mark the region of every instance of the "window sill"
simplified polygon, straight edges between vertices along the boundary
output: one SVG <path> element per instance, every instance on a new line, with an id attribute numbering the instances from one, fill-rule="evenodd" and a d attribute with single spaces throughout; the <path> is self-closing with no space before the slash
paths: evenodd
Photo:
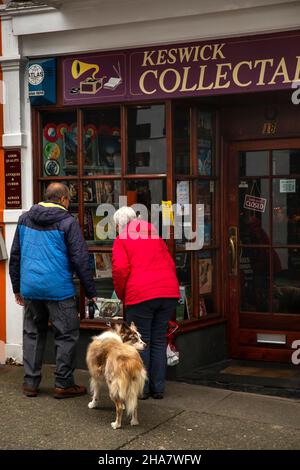
<path id="1" fill-rule="evenodd" d="M 191 331 L 193 331 L 203 329 L 212 326 L 226 323 L 226 319 L 222 317 L 213 315 L 215 316 L 208 317 L 201 319 L 193 319 L 181 321 L 179 325 L 179 329 L 177 330 L 176 335 L 187 333 Z"/>
<path id="2" fill-rule="evenodd" d="M 214 316 L 204 319 L 185 320 L 179 323 L 179 328 L 176 332 L 176 335 L 178 335 L 197 330 L 209 327 L 215 325 L 222 324 L 226 323 L 226 319 L 219 316 Z M 108 328 L 108 323 L 114 324 L 115 323 L 121 323 L 122 321 L 121 319 L 111 320 L 89 319 L 82 319 L 80 325 L 80 329 L 99 330 L 104 330 Z"/>

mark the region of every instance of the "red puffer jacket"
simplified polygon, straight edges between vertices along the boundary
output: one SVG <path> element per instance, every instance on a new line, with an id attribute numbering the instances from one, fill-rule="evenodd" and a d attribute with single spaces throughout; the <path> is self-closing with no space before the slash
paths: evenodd
<path id="1" fill-rule="evenodd" d="M 112 268 L 114 286 L 117 296 L 127 305 L 136 304 L 148 300 L 158 298 L 180 298 L 179 286 L 176 274 L 175 265 L 165 243 L 158 235 L 154 226 L 142 220 L 133 220 L 127 226 L 114 241 L 113 249 Z"/>

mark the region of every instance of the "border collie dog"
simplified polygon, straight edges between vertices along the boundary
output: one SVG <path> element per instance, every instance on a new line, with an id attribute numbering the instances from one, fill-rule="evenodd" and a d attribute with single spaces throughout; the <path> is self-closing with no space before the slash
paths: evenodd
<path id="1" fill-rule="evenodd" d="M 144 349 L 146 345 L 143 341 L 133 322 L 129 326 L 126 324 L 117 324 L 112 328 L 99 335 L 94 337 L 88 348 L 86 359 L 91 378 L 91 390 L 93 394 L 92 400 L 88 405 L 89 409 L 98 407 L 101 386 L 105 380 L 109 390 L 110 399 L 114 402 L 116 409 L 116 417 L 115 421 L 111 423 L 113 429 L 121 428 L 123 410 L 126 409 L 128 416 L 131 416 L 131 425 L 138 425 L 137 407 L 138 403 L 138 397 L 143 394 L 144 384 L 147 379 L 147 375 L 142 360 L 138 351 Z"/>

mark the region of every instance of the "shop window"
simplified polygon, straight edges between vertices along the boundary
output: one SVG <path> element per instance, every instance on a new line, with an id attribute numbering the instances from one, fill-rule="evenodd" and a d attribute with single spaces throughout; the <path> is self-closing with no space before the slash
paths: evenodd
<path id="1" fill-rule="evenodd" d="M 186 175 L 190 174 L 190 107 L 185 105 L 185 106 L 180 105 L 175 107 L 174 112 L 174 150 L 175 170 L 176 174 L 181 175 Z"/>
<path id="2" fill-rule="evenodd" d="M 128 174 L 155 174 L 166 173 L 166 146 L 165 105 L 154 105 L 152 106 L 144 106 L 130 107 L 127 114 L 128 144 Z"/>
<path id="3" fill-rule="evenodd" d="M 48 177 L 57 177 L 75 175 L 77 174 L 77 123 L 76 112 L 63 112 L 59 113 L 47 113 L 42 116 L 42 134 L 41 138 L 42 146 L 41 152 L 42 156 L 41 160 L 42 164 L 42 175 Z"/>
<path id="4" fill-rule="evenodd" d="M 186 306 L 179 316 L 182 320 L 193 319 L 204 319 L 209 316 L 216 315 L 219 307 L 216 287 L 219 274 L 220 256 L 220 250 L 217 241 L 215 222 L 218 217 L 216 202 L 219 182 L 216 173 L 216 164 L 214 155 L 215 141 L 215 114 L 208 110 L 203 110 L 195 106 L 177 105 L 174 110 L 173 144 L 174 148 L 174 162 L 176 171 L 175 196 L 177 215 L 181 217 L 181 224 L 175 227 L 177 272 L 182 284 L 182 292 L 185 297 Z"/>
<path id="5" fill-rule="evenodd" d="M 84 175 L 115 174 L 121 174 L 121 149 L 120 126 L 120 108 L 103 108 L 103 109 L 84 112 L 83 144 L 84 160 Z"/>
<path id="6" fill-rule="evenodd" d="M 198 111 L 197 116 L 197 136 L 198 168 L 198 174 L 202 176 L 212 176 L 213 151 L 214 145 L 213 122 L 213 116 L 211 112 Z"/>
<path id="7" fill-rule="evenodd" d="M 83 228 L 84 230 L 84 237 L 89 245 L 98 245 L 103 246 L 112 244 L 116 234 L 113 219 L 113 208 L 118 209 L 119 205 L 119 198 L 121 194 L 121 181 L 115 180 L 107 179 L 105 180 L 85 180 L 82 182 L 83 194 L 84 216 Z M 104 204 L 108 207 L 102 205 Z"/>
<path id="8" fill-rule="evenodd" d="M 208 251 L 205 250 L 198 252 L 197 267 L 197 273 L 199 289 L 198 292 L 198 317 L 203 318 L 210 315 L 215 313 L 217 308 L 216 301 L 216 296 L 215 273 L 217 264 L 216 255 L 215 251 Z"/>
<path id="9" fill-rule="evenodd" d="M 198 227 L 203 230 L 199 234 L 203 238 L 203 242 L 204 246 L 209 246 L 212 244 L 213 222 L 212 211 L 214 206 L 213 203 L 213 198 L 215 182 L 213 181 L 198 181 L 197 192 L 197 203 L 203 205 L 204 217 L 204 228 L 202 229 L 202 224 Z"/>
<path id="10" fill-rule="evenodd" d="M 186 320 L 193 319 L 194 317 L 192 287 L 192 253 L 177 253 L 175 257 L 176 272 L 180 287 L 180 293 L 181 297 L 178 305 L 176 311 L 176 321 L 179 322 Z"/>
<path id="11" fill-rule="evenodd" d="M 119 208 L 119 196 L 127 196 L 127 205 L 143 204 L 148 212 L 148 220 L 158 224 L 159 235 L 172 235 L 166 242 L 175 259 L 182 297 L 176 313 L 177 320 L 185 323 L 218 314 L 218 304 L 216 297 L 219 268 L 219 248 L 216 235 L 216 197 L 218 189 L 214 151 L 215 130 L 214 113 L 194 105 L 181 104 L 168 107 L 172 110 L 173 134 L 172 154 L 167 152 L 166 115 L 164 104 L 132 106 L 108 106 L 66 111 L 41 112 L 41 127 L 42 135 L 36 142 L 41 142 L 41 151 L 39 155 L 39 166 L 37 199 L 41 200 L 49 183 L 56 181 L 64 182 L 70 189 L 70 211 L 79 223 L 90 252 L 90 266 L 97 288 L 97 297 L 109 299 L 114 296 L 111 267 L 112 244 L 117 231 L 112 219 L 114 210 Z M 150 218 L 162 203 L 169 200 L 177 203 L 177 216 L 185 216 L 187 209 L 189 218 L 182 218 L 181 236 L 177 231 L 177 217 L 174 229 L 162 231 L 162 215 L 160 211 Z M 75 275 L 74 280 L 76 286 L 81 318 L 91 319 L 89 308 L 79 281 Z M 191 232 L 204 236 L 204 249 L 195 248 L 190 251 L 186 244 L 192 241 Z M 204 206 L 204 217 L 202 226 L 198 226 L 196 221 L 197 203 Z M 139 215 L 143 217 L 142 209 L 137 208 Z M 82 129 L 82 135 L 77 135 L 77 129 Z M 102 204 L 108 204 L 104 211 Z M 94 322 L 100 321 L 95 315 Z M 167 166 L 167 155 L 170 160 Z"/>
<path id="12" fill-rule="evenodd" d="M 165 180 L 161 179 L 153 179 L 149 180 L 145 179 L 138 180 L 127 180 L 127 191 L 128 205 L 137 204 L 141 204 L 145 206 L 150 213 L 151 209 L 151 205 L 156 204 L 161 205 L 162 200 L 166 200 L 166 184 Z"/>

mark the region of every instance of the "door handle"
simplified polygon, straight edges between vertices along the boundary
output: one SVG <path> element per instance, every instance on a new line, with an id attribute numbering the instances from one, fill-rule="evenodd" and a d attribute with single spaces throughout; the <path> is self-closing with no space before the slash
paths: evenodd
<path id="1" fill-rule="evenodd" d="M 237 252 L 237 227 L 230 227 L 229 230 L 229 240 L 230 260 L 230 274 L 233 275 L 237 275 L 237 267 L 238 269 L 237 263 L 238 259 Z"/>

